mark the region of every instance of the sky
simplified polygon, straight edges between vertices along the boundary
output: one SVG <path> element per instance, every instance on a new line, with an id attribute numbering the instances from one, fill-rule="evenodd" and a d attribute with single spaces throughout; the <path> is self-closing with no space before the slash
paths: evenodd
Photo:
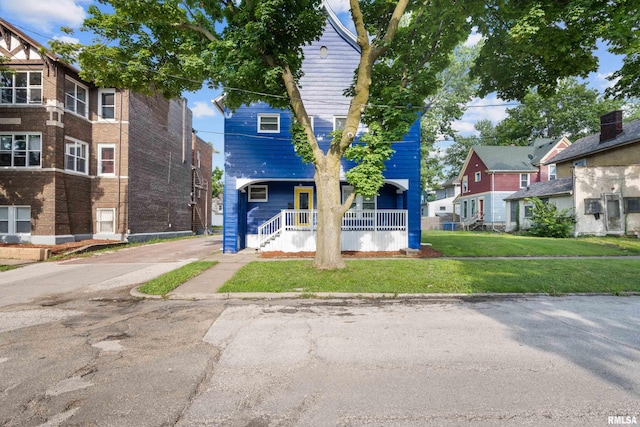
<path id="1" fill-rule="evenodd" d="M 91 42 L 91 35 L 77 31 L 71 37 L 60 31 L 61 27 L 79 28 L 87 15 L 87 6 L 98 3 L 93 0 L 0 0 L 0 16 L 20 29 L 32 38 L 46 46 L 50 39 L 87 43 Z M 213 145 L 214 150 L 220 152 L 213 156 L 214 165 L 223 168 L 223 116 L 211 105 L 211 100 L 221 93 L 206 88 L 196 92 L 187 92 L 182 95 L 188 99 L 188 104 L 193 113 L 193 126 L 199 137 Z M 481 99 L 477 98 L 468 104 L 468 109 L 462 119 L 454 123 L 454 128 L 464 135 L 475 135 L 474 123 L 482 119 L 490 119 L 494 124 L 507 117 L 506 108 L 513 107 L 513 102 L 508 105 L 493 94 Z M 601 68 L 587 79 L 589 86 L 602 92 L 612 83 L 605 78 L 621 67 L 621 58 L 610 55 L 602 45 L 598 53 Z M 326 0 L 347 27 L 353 30 L 353 25 L 349 19 L 349 0 Z M 467 44 L 477 43 L 481 35 L 474 34 L 467 40 Z M 437 145 L 443 150 L 452 142 L 444 141 Z"/>

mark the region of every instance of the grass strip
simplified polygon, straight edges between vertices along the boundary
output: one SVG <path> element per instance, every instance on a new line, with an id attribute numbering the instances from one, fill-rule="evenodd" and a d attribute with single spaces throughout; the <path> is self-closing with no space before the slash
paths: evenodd
<path id="1" fill-rule="evenodd" d="M 621 237 L 588 237 L 560 239 L 494 233 L 431 231 L 425 231 L 422 235 L 422 243 L 432 243 L 432 248 L 449 257 L 504 257 L 527 256 L 615 256 L 640 255 L 640 239 Z"/>
<path id="2" fill-rule="evenodd" d="M 0 265 L 0 272 L 8 271 L 14 269 L 21 267 L 18 265 Z"/>
<path id="3" fill-rule="evenodd" d="M 139 292 L 151 295 L 165 295 L 192 278 L 200 274 L 206 270 L 217 264 L 217 261 L 194 261 L 175 270 L 171 271 L 151 280 L 138 288 Z"/>
<path id="4" fill-rule="evenodd" d="M 218 292 L 301 292 L 306 293 L 329 292 L 374 293 L 542 293 L 554 295 L 569 293 L 596 293 L 619 294 L 627 292 L 640 292 L 640 279 L 637 274 L 640 261 L 633 259 L 584 259 L 498 260 L 396 259 L 392 260 L 348 260 L 346 269 L 329 271 L 320 271 L 313 268 L 311 261 L 301 260 L 270 262 L 252 262 L 242 268 L 224 285 L 220 288 Z"/>

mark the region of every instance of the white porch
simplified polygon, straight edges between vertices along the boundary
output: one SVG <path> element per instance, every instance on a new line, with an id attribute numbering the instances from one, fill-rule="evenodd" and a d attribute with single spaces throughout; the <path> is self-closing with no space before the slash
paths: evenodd
<path id="1" fill-rule="evenodd" d="M 407 210 L 350 210 L 342 218 L 341 247 L 343 251 L 396 251 L 408 247 Z M 294 252 L 316 251 L 317 210 L 282 210 L 281 212 L 260 226 L 257 235 L 247 235 L 247 247 L 259 249 L 265 252 L 273 251 Z"/>

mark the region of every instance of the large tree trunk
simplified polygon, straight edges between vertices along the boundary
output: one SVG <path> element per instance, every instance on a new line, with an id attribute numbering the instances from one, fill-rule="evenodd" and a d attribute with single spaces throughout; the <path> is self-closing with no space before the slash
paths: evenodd
<path id="1" fill-rule="evenodd" d="M 315 181 L 317 192 L 317 213 L 316 253 L 313 265 L 319 269 L 338 269 L 346 267 L 341 255 L 341 227 L 344 210 L 341 202 L 340 181 L 340 159 L 328 157 L 326 161 L 320 166 L 316 165 Z"/>

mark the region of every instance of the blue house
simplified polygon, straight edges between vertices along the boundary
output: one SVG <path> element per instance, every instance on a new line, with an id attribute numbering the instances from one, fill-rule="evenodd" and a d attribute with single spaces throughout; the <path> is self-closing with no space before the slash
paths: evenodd
<path id="1" fill-rule="evenodd" d="M 275 109 L 260 103 L 242 107 L 232 112 L 223 107 L 224 98 L 220 97 L 213 102 L 225 116 L 224 151 L 225 155 L 224 216 L 223 253 L 234 253 L 247 247 L 268 251 L 298 252 L 315 250 L 316 207 L 316 194 L 313 165 L 303 163 L 291 143 L 290 127 L 293 115 L 290 111 Z M 343 216 L 342 235 L 342 251 L 389 251 L 420 247 L 420 131 L 418 120 L 402 141 L 393 144 L 394 156 L 386 163 L 385 182 L 377 197 L 357 197 L 351 210 Z M 330 9 L 326 8 L 328 16 L 323 37 L 305 48 L 303 67 L 305 73 L 300 83 L 302 96 L 320 146 L 326 150 L 331 140 L 330 133 L 344 125 L 349 103 L 343 92 L 350 84 L 359 60 L 359 47 L 353 34 L 345 28 Z M 344 179 L 341 191 L 344 202 L 353 190 Z M 349 162 L 343 161 L 343 172 L 351 168 Z"/>

